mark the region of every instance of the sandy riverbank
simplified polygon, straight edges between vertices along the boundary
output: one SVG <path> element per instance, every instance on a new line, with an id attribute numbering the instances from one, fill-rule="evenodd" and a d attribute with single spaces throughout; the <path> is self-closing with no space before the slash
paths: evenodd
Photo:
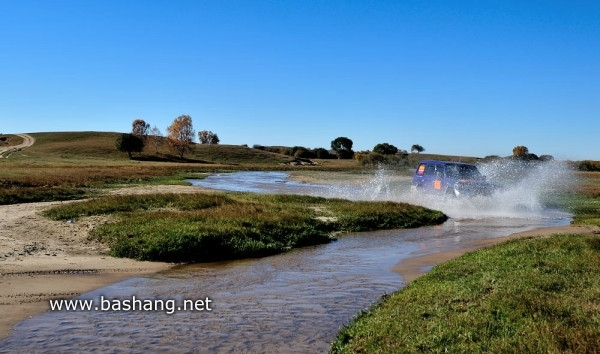
<path id="1" fill-rule="evenodd" d="M 0 206 L 0 314 L 0 339 L 9 336 L 13 325 L 25 319 L 42 313 L 50 309 L 48 300 L 70 298 L 95 289 L 132 277 L 154 273 L 171 268 L 172 264 L 153 262 L 140 262 L 127 259 L 114 258 L 107 255 L 108 249 L 105 245 L 88 238 L 88 231 L 110 220 L 100 217 L 84 218 L 71 223 L 62 221 L 53 221 L 40 215 L 41 211 L 62 202 L 32 203 Z M 199 193 L 202 189 L 186 186 L 142 186 L 112 190 L 111 194 L 169 193 Z"/>

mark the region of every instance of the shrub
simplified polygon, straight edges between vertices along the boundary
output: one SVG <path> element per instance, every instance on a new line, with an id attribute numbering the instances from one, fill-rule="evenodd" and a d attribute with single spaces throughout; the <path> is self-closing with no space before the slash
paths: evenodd
<path id="1" fill-rule="evenodd" d="M 580 162 L 579 163 L 577 167 L 579 171 L 588 171 L 593 172 L 593 171 L 597 172 L 600 171 L 600 161 L 585 160 Z"/>
<path id="2" fill-rule="evenodd" d="M 386 143 L 381 143 L 376 145 L 373 149 L 374 152 L 384 155 L 393 155 L 397 153 L 398 152 L 398 148 L 393 145 Z"/>
<path id="3" fill-rule="evenodd" d="M 323 159 L 327 159 L 332 158 L 332 157 L 328 150 L 327 150 L 323 148 L 318 148 L 314 150 L 314 151 L 316 155 L 316 158 Z"/>

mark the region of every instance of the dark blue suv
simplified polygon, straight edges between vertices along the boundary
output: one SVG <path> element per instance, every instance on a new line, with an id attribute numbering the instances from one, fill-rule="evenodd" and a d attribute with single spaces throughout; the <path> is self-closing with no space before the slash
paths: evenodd
<path id="1" fill-rule="evenodd" d="M 495 191 L 495 186 L 486 181 L 486 177 L 481 174 L 475 165 L 465 163 L 430 160 L 423 160 L 418 165 L 413 178 L 411 189 L 414 191 L 425 192 L 447 196 L 474 196 L 479 195 L 490 196 Z"/>

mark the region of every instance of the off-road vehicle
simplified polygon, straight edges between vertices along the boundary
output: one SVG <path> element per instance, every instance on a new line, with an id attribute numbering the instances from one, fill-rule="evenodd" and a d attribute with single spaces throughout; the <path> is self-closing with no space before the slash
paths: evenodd
<path id="1" fill-rule="evenodd" d="M 417 192 L 436 194 L 455 197 L 484 195 L 489 196 L 493 194 L 496 186 L 486 181 L 486 177 L 481 174 L 476 165 L 465 163 L 430 160 L 423 160 L 418 165 L 413 177 L 411 189 Z"/>

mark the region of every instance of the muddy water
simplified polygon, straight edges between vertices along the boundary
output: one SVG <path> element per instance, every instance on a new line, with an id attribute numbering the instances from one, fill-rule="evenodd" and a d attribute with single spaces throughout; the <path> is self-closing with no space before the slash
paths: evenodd
<path id="1" fill-rule="evenodd" d="M 77 299 L 91 299 L 99 311 L 51 312 L 22 322 L 15 327 L 13 336 L 0 342 L 3 351 L 92 352 L 292 352 L 305 353 L 326 352 L 340 327 L 349 322 L 357 312 L 373 303 L 383 294 L 392 292 L 404 286 L 402 278 L 389 270 L 393 265 L 412 255 L 460 248 L 469 241 L 502 236 L 539 227 L 565 225 L 570 220 L 568 215 L 556 211 L 536 210 L 522 217 L 500 216 L 454 217 L 443 225 L 409 230 L 396 230 L 348 235 L 331 244 L 294 250 L 286 254 L 264 258 L 183 266 L 149 277 L 131 279 L 85 294 Z M 208 311 L 176 311 L 170 315 L 168 308 L 162 311 L 120 311 L 116 309 L 101 311 L 101 299 L 150 299 L 174 300 L 177 307 L 185 300 L 211 300 Z M 279 192 L 324 194 L 322 187 L 298 186 L 280 174 L 272 175 L 273 184 L 269 187 L 269 174 L 242 174 L 242 178 L 258 178 L 263 186 L 248 184 L 258 192 L 275 189 Z M 234 178 L 232 184 L 239 187 Z"/>

